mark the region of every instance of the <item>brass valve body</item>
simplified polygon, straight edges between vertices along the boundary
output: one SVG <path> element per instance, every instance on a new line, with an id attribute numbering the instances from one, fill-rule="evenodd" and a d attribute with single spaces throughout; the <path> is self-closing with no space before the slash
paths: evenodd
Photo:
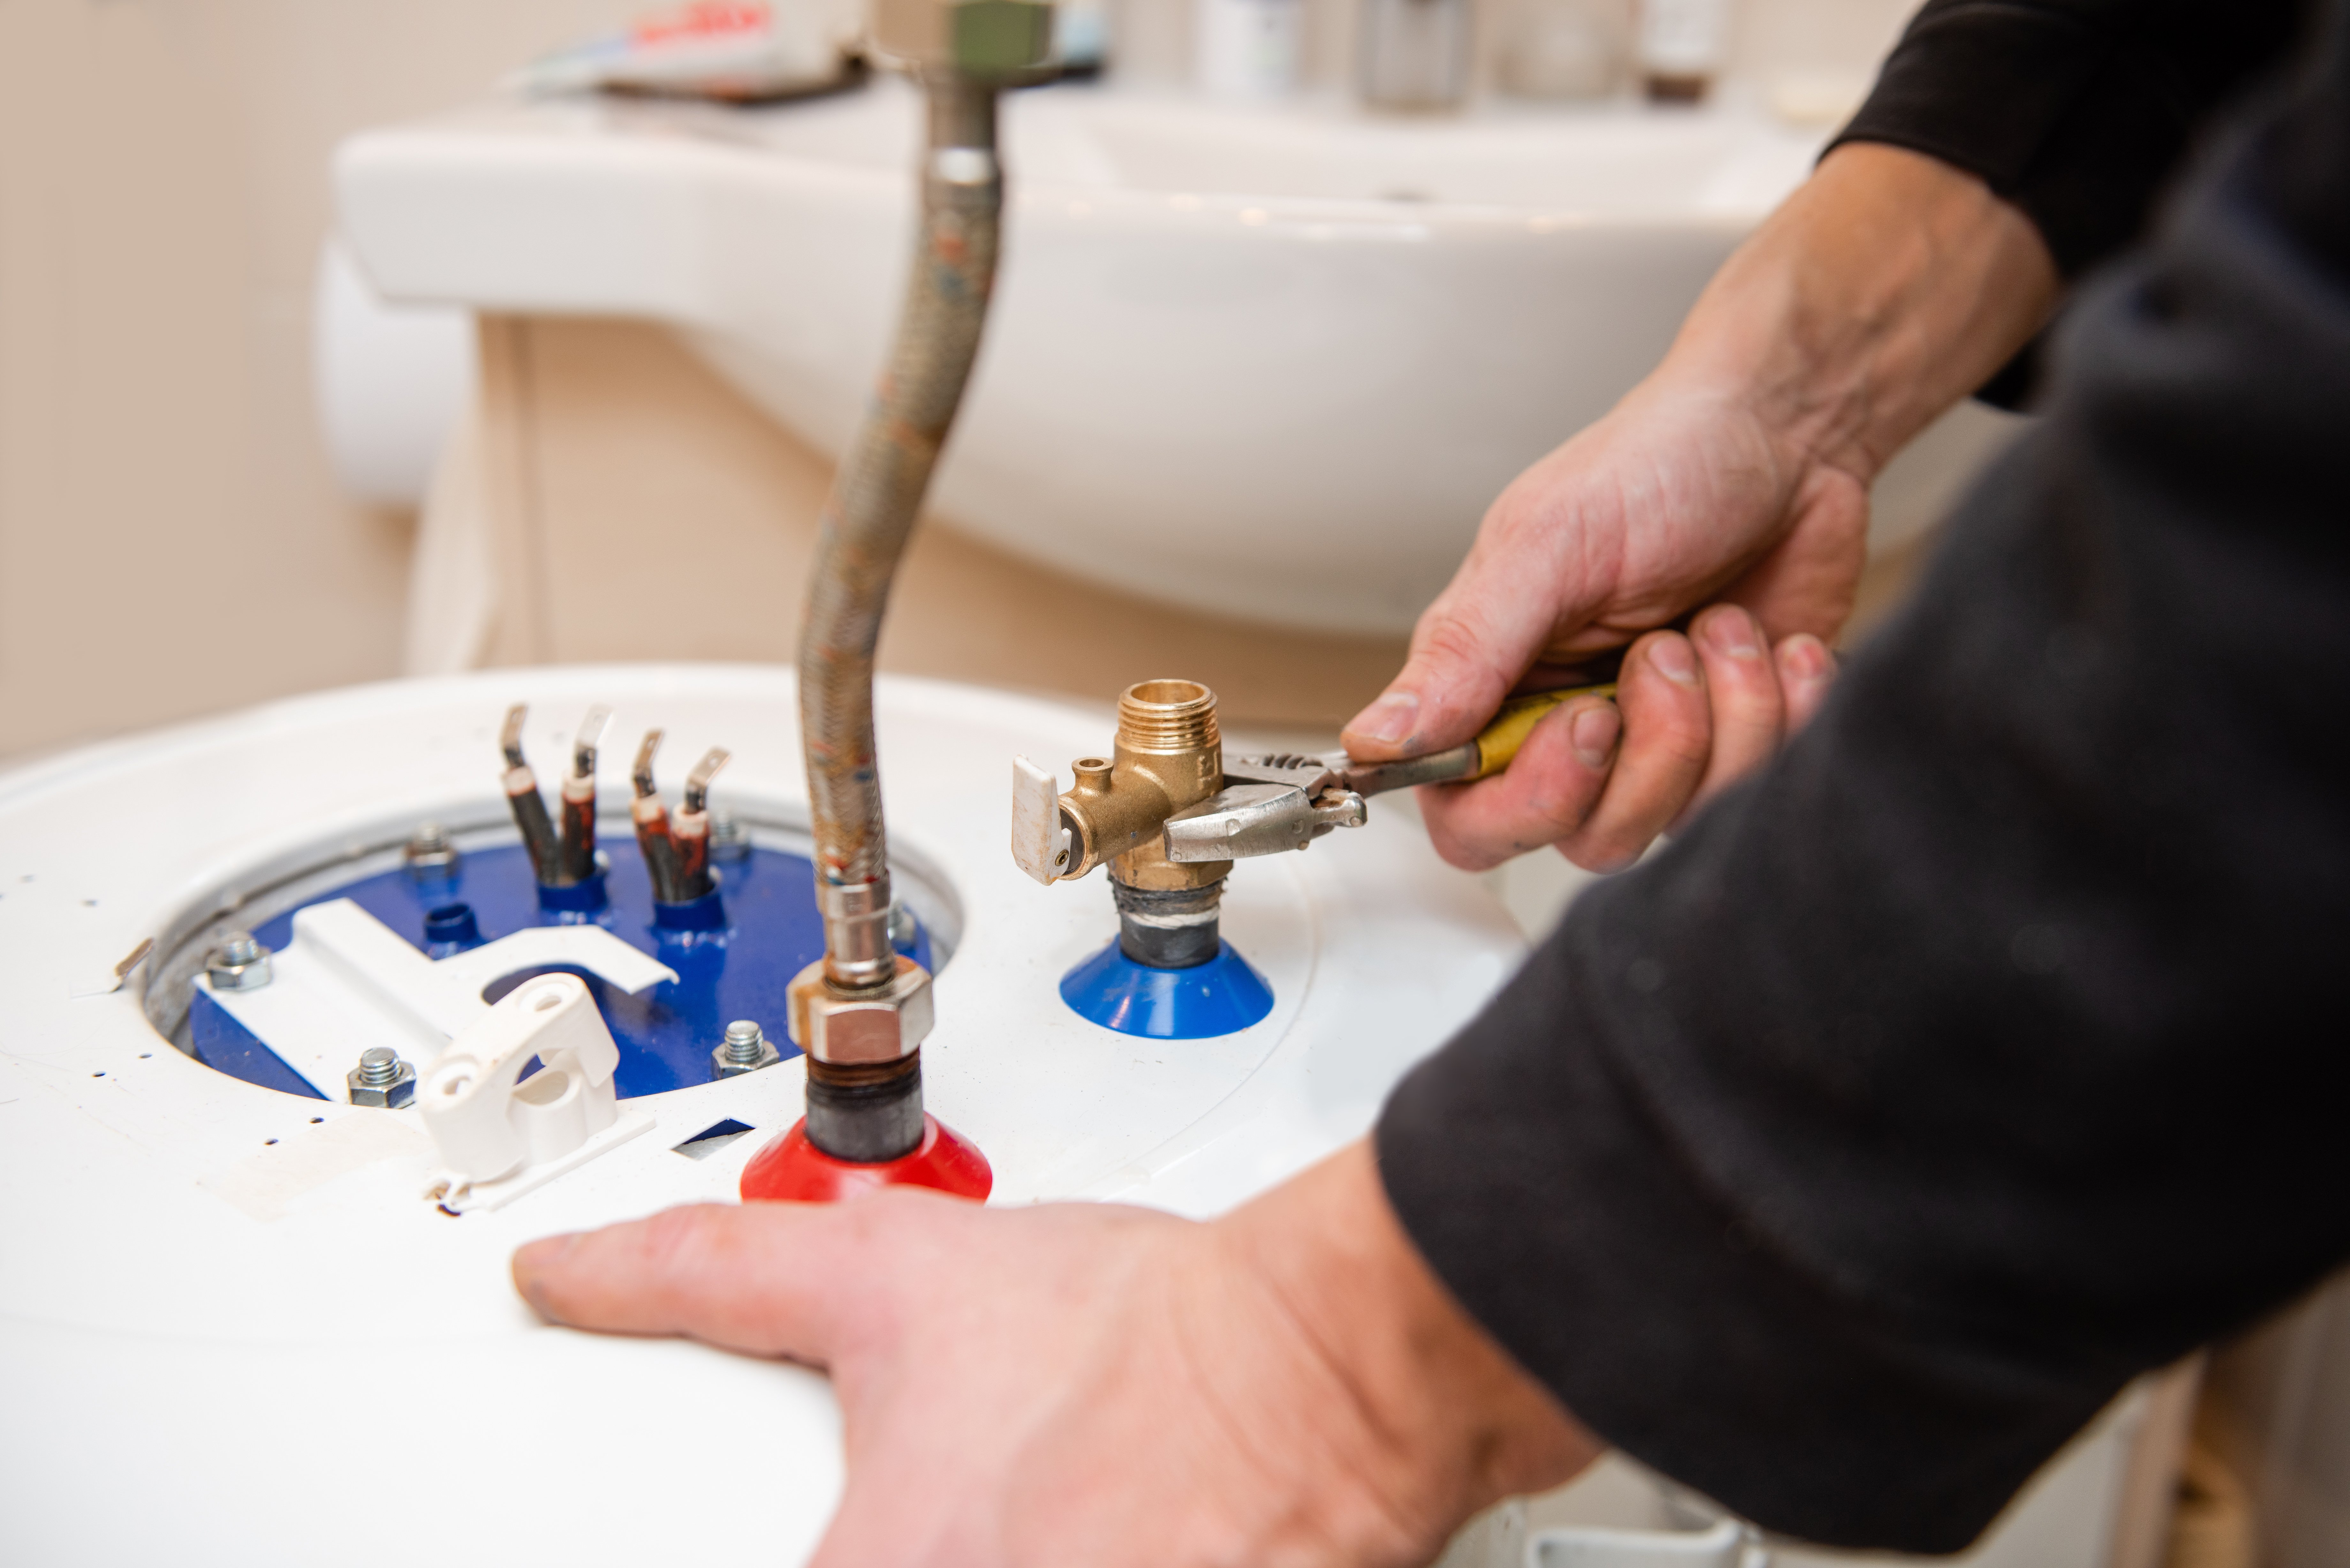
<path id="1" fill-rule="evenodd" d="M 1084 758 L 1075 762 L 1076 785 L 1058 798 L 1061 812 L 1076 840 L 1069 877 L 1079 877 L 1106 863 L 1113 879 L 1128 887 L 1157 890 L 1197 889 L 1222 880 L 1230 863 L 1174 863 L 1164 853 L 1163 829 L 1168 817 L 1214 794 L 1222 787 L 1222 757 L 1214 692 L 1196 681 L 1156 679 L 1129 687 L 1119 698 L 1118 729 L 1111 759 Z"/>

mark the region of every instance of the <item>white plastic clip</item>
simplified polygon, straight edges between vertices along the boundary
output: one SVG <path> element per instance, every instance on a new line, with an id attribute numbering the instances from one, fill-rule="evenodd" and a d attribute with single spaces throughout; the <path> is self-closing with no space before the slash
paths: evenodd
<path id="1" fill-rule="evenodd" d="M 559 972 L 525 982 L 460 1033 L 433 1064 L 419 1090 L 416 1105 L 438 1150 L 439 1165 L 426 1195 L 453 1211 L 500 1206 L 646 1130 L 652 1119 L 641 1113 L 619 1116 L 614 1078 L 619 1051 L 583 981 Z M 519 1075 L 534 1055 L 543 1069 L 525 1081 Z"/>

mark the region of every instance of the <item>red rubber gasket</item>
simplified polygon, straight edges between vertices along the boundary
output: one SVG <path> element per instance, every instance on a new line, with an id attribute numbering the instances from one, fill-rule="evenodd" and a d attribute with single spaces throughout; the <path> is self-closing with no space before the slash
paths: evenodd
<path id="1" fill-rule="evenodd" d="M 804 1118 L 754 1156 L 747 1165 L 739 1184 L 743 1201 L 837 1202 L 889 1186 L 923 1187 L 983 1202 L 993 1189 L 993 1168 L 977 1147 L 926 1114 L 924 1137 L 916 1150 L 896 1160 L 870 1164 L 840 1160 L 816 1147 L 806 1137 Z"/>

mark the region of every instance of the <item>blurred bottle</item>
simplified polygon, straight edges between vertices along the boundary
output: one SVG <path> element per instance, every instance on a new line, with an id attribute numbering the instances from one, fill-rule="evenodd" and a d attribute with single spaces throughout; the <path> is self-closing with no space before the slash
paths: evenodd
<path id="1" fill-rule="evenodd" d="M 1518 98 L 1562 100 L 1587 100 L 1611 97 L 1623 84 L 1631 52 L 1629 8 L 1619 0 L 1537 0 L 1520 7 L 1508 25 L 1498 61 L 1499 84 L 1504 92 Z"/>
<path id="2" fill-rule="evenodd" d="M 509 74 L 503 84 L 508 90 L 536 97 L 597 90 L 748 101 L 784 99 L 832 89 L 860 78 L 854 64 L 866 23 L 857 0 L 692 0 L 681 6 L 641 16 L 619 30 L 566 47 Z"/>
<path id="3" fill-rule="evenodd" d="M 1721 67 L 1728 41 L 1730 0 L 1641 0 L 1638 55 L 1647 97 L 1654 102 L 1695 103 L 1704 99 Z"/>
<path id="4" fill-rule="evenodd" d="M 1098 76 L 1107 69 L 1112 26 L 1109 12 L 1101 0 L 1062 0 L 1055 5 L 1052 58 L 1064 77 L 1081 78 Z"/>
<path id="5" fill-rule="evenodd" d="M 1466 99 L 1470 82 L 1472 36 L 1470 0 L 1362 0 L 1358 22 L 1357 88 L 1366 106 L 1390 111 L 1428 112 L 1458 109 Z"/>
<path id="6" fill-rule="evenodd" d="M 1196 0 L 1196 74 L 1200 88 L 1211 96 L 1234 99 L 1267 99 L 1287 95 L 1298 83 L 1304 0 Z"/>

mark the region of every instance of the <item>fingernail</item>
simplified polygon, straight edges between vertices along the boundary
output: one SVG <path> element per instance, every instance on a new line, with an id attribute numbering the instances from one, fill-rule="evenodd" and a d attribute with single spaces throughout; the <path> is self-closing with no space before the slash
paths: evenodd
<path id="1" fill-rule="evenodd" d="M 1594 770 L 1604 769 L 1608 763 L 1620 732 L 1620 714 L 1612 703 L 1600 702 L 1585 709 L 1575 714 L 1571 721 L 1570 740 L 1578 760 L 1586 766 Z"/>
<path id="2" fill-rule="evenodd" d="M 1651 646 L 1648 655 L 1649 662 L 1666 678 L 1686 687 L 1696 685 L 1700 677 L 1693 653 L 1686 641 L 1679 637 L 1668 636 L 1658 639 Z"/>
<path id="3" fill-rule="evenodd" d="M 1791 676 L 1807 681 L 1818 681 L 1827 679 L 1833 672 L 1833 659 L 1825 647 L 1817 638 L 1806 633 L 1789 638 L 1781 645 L 1781 656 Z"/>
<path id="4" fill-rule="evenodd" d="M 1346 727 L 1347 732 L 1383 742 L 1401 742 L 1413 734 L 1420 701 L 1415 693 L 1399 691 L 1387 693 L 1368 706 Z"/>
<path id="5" fill-rule="evenodd" d="M 1718 651 L 1732 658 L 1750 659 L 1760 656 L 1762 648 L 1752 617 L 1737 607 L 1726 607 L 1712 613 L 1708 618 L 1704 632 L 1708 641 Z"/>

